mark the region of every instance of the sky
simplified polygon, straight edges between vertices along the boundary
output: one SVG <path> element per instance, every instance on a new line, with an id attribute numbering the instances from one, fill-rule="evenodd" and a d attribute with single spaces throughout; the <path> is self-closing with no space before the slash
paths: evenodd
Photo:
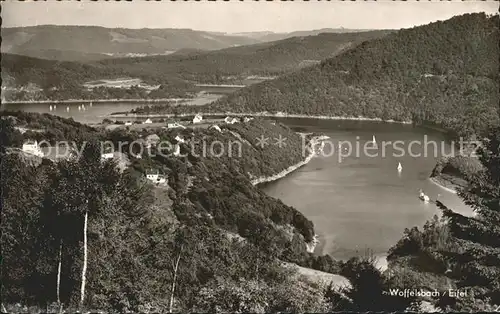
<path id="1" fill-rule="evenodd" d="M 285 32 L 326 28 L 377 29 L 392 29 L 407 28 L 440 20 L 445 20 L 457 15 L 474 12 L 484 12 L 494 15 L 498 10 L 499 2 L 491 0 L 485 1 L 472 0 L 466 1 L 411 1 L 406 2 L 385 0 L 373 1 L 327 1 L 313 1 L 309 2 L 299 1 L 290 2 L 236 1 L 223 2 L 165 1 L 154 2 L 137 0 L 131 2 L 77 1 L 35 1 L 20 2 L 16 0 L 8 0 L 2 3 L 2 27 L 27 26 L 47 24 L 64 25 L 92 25 L 108 27 L 137 28 L 188 28 L 197 30 L 225 32 L 229 33 L 262 31 Z"/>

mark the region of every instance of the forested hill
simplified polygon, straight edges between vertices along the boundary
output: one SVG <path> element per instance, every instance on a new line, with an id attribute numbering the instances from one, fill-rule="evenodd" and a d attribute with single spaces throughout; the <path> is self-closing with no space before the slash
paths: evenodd
<path id="1" fill-rule="evenodd" d="M 379 30 L 366 32 L 346 33 L 323 33 L 312 36 L 303 36 L 290 38 L 278 41 L 230 48 L 215 51 L 172 54 L 168 56 L 155 56 L 136 58 L 124 58 L 104 60 L 94 63 L 109 68 L 120 68 L 135 69 L 139 68 L 150 73 L 169 73 L 173 76 L 178 76 L 184 79 L 207 83 L 218 83 L 227 82 L 228 76 L 243 77 L 250 75 L 279 75 L 288 71 L 311 65 L 325 59 L 339 54 L 365 41 L 382 37 L 392 32 L 388 30 Z"/>
<path id="2" fill-rule="evenodd" d="M 168 56 L 118 58 L 87 63 L 47 60 L 2 53 L 2 74 L 3 84 L 6 88 L 3 93 L 6 100 L 53 100 L 76 99 L 164 98 L 185 96 L 193 91 L 193 82 L 204 83 L 228 83 L 247 84 L 244 80 L 253 75 L 277 75 L 317 63 L 324 59 L 348 50 L 364 41 L 384 36 L 391 31 L 373 31 L 367 32 L 336 34 L 321 34 L 314 36 L 289 38 L 282 41 L 237 47 L 209 52 L 192 49 L 184 49 Z M 90 91 L 82 86 L 85 82 L 107 79 L 120 79 L 122 78 L 141 79 L 143 83 L 162 87 L 152 92 L 143 89 L 103 88 Z"/>
<path id="3" fill-rule="evenodd" d="M 479 13 L 464 15 L 422 26 L 401 30 L 381 38 L 365 42 L 337 57 L 326 60 L 315 66 L 273 80 L 250 86 L 216 102 L 211 109 L 218 111 L 258 112 L 262 111 L 295 113 L 317 115 L 356 116 L 433 123 L 459 134 L 467 134 L 485 129 L 486 125 L 498 123 L 499 83 L 499 46 L 498 15 L 491 17 Z"/>
<path id="4" fill-rule="evenodd" d="M 99 65 L 75 62 L 47 60 L 12 54 L 2 53 L 2 98 L 9 101 L 16 100 L 32 101 L 43 100 L 88 99 L 149 98 L 163 98 L 183 96 L 192 89 L 193 85 L 166 73 L 149 73 L 138 68 L 131 70 L 125 67 L 106 67 Z M 148 93 L 142 88 L 116 88 L 104 87 L 91 90 L 85 88 L 84 83 L 90 81 L 108 79 L 119 79 L 122 78 L 139 78 L 143 83 L 161 86 L 153 93 Z"/>
<path id="5" fill-rule="evenodd" d="M 246 45 L 260 42 L 262 41 L 243 36 L 234 36 L 187 29 L 137 29 L 109 28 L 93 26 L 41 25 L 26 27 L 2 28 L 2 52 L 6 52 L 47 59 L 73 61 L 79 61 L 92 60 L 130 55 L 166 54 L 185 48 L 191 49 L 214 50 L 240 45 Z"/>

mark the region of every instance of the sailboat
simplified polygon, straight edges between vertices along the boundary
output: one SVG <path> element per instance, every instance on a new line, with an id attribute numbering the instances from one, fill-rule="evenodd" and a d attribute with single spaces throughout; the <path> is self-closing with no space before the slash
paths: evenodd
<path id="1" fill-rule="evenodd" d="M 92 107 L 92 102 L 90 102 L 89 106 Z"/>
<path id="2" fill-rule="evenodd" d="M 82 106 L 82 110 L 85 110 L 85 107 L 83 103 Z"/>
<path id="3" fill-rule="evenodd" d="M 375 145 L 376 144 L 376 140 L 374 135 L 373 134 L 372 141 Z"/>
<path id="4" fill-rule="evenodd" d="M 79 104 L 78 109 L 80 112 L 81 110 L 81 106 Z"/>
<path id="5" fill-rule="evenodd" d="M 53 109 L 56 110 L 57 106 L 55 105 L 54 104 Z"/>
<path id="6" fill-rule="evenodd" d="M 67 106 L 66 111 L 69 112 L 70 110 L 69 106 Z"/>
<path id="7" fill-rule="evenodd" d="M 49 105 L 49 111 L 52 111 L 53 110 L 52 105 Z"/>
<path id="8" fill-rule="evenodd" d="M 399 161 L 397 169 L 399 173 L 400 172 L 402 171 L 402 166 L 400 162 Z"/>

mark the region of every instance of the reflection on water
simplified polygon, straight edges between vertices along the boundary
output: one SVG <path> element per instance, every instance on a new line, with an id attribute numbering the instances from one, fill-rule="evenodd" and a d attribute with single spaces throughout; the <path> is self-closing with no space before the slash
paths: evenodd
<path id="1" fill-rule="evenodd" d="M 393 157 L 393 152 L 389 148 L 385 157 L 371 157 L 362 155 L 354 157 L 347 157 L 339 162 L 337 156 L 319 156 L 299 170 L 280 180 L 266 184 L 262 188 L 269 195 L 280 198 L 283 202 L 296 208 L 314 223 L 316 231 L 320 236 L 321 243 L 317 249 L 320 253 L 327 253 L 337 258 L 344 259 L 364 253 L 368 248 L 377 255 L 382 255 L 402 237 L 404 229 L 416 226 L 422 227 L 425 222 L 440 212 L 434 204 L 420 201 L 417 193 L 421 188 L 433 201 L 437 198 L 453 209 L 464 214 L 470 214 L 471 210 L 454 194 L 434 184 L 429 180 L 429 176 L 437 161 L 433 151 L 429 150 L 428 156 L 418 158 L 409 156 Z M 375 135 L 378 142 L 402 140 L 406 143 L 416 140 L 422 140 L 424 135 L 435 141 L 442 141 L 440 134 L 406 125 L 370 122 L 348 121 L 314 121 L 303 119 L 288 119 L 285 123 L 296 126 L 308 127 L 310 131 L 326 133 L 333 140 L 356 141 L 357 137 L 369 140 Z M 397 166 L 401 162 L 403 170 L 398 173 Z M 418 151 L 414 146 L 413 151 Z"/>

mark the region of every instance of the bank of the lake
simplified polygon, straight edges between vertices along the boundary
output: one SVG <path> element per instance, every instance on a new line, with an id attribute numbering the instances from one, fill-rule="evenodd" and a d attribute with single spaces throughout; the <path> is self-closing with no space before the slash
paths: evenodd
<path id="1" fill-rule="evenodd" d="M 223 112 L 208 112 L 200 113 L 204 116 L 234 116 L 243 117 L 247 116 L 252 117 L 280 118 L 303 119 L 332 120 L 364 121 L 370 121 L 405 124 L 411 124 L 413 121 L 406 121 L 384 120 L 380 118 L 357 117 L 341 116 L 312 115 L 277 113 L 261 112 L 253 113 Z M 193 116 L 195 113 L 166 114 L 139 114 L 131 113 L 127 114 L 118 113 L 103 117 L 104 118 L 134 118 L 138 119 L 157 118 L 165 118 L 186 117 Z"/>
<path id="2" fill-rule="evenodd" d="M 316 155 L 305 164 L 279 180 L 263 184 L 262 188 L 268 195 L 281 199 L 285 204 L 295 207 L 314 223 L 320 242 L 316 249 L 317 254 L 329 254 L 338 259 L 344 259 L 365 254 L 369 249 L 378 259 L 378 265 L 383 269 L 387 268 L 385 258 L 388 249 L 394 245 L 401 237 L 404 229 L 422 225 L 435 215 L 440 215 L 439 209 L 431 203 L 423 203 L 418 198 L 418 190 L 422 188 L 433 200 L 438 198 L 458 212 L 468 215 L 472 212 L 456 195 L 435 185 L 429 177 L 439 158 L 439 154 L 435 156 L 433 151 L 428 152 L 430 156 L 414 157 L 407 155 L 399 157 L 389 148 L 385 157 L 381 156 L 373 157 L 362 155 L 350 156 L 340 161 L 334 156 Z M 297 119 L 287 121 L 290 127 L 301 127 L 313 132 L 323 133 L 337 141 L 358 142 L 362 145 L 371 140 L 374 135 L 379 143 L 401 140 L 407 143 L 420 140 L 427 134 L 431 140 L 441 141 L 448 146 L 441 133 L 402 124 L 394 124 L 370 121 L 325 121 Z M 398 162 L 402 163 L 403 169 L 399 174 L 397 169 Z"/>

